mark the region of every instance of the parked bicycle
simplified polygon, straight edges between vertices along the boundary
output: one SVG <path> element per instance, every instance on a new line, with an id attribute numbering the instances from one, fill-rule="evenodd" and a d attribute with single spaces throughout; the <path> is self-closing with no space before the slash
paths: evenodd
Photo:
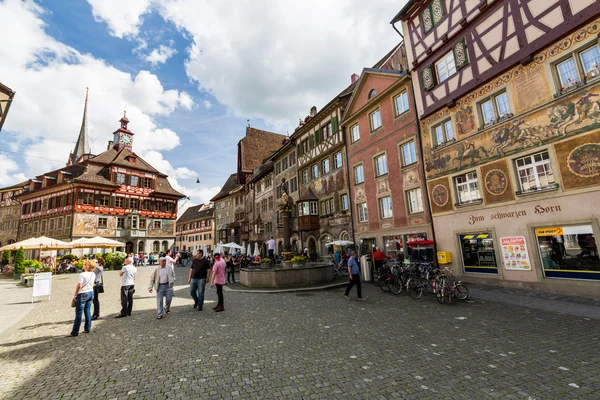
<path id="1" fill-rule="evenodd" d="M 448 268 L 440 269 L 440 274 L 437 278 L 436 298 L 441 304 L 445 303 L 450 304 L 453 298 L 455 297 L 459 300 L 465 300 L 468 298 L 469 294 L 468 288 L 454 278 L 452 269 Z"/>
<path id="2" fill-rule="evenodd" d="M 334 270 L 334 274 L 337 276 L 341 276 L 345 277 L 349 276 L 348 267 L 347 262 L 343 260 L 338 263 L 337 261 L 336 263 L 335 257 L 332 255 L 328 264 L 332 266 Z"/>

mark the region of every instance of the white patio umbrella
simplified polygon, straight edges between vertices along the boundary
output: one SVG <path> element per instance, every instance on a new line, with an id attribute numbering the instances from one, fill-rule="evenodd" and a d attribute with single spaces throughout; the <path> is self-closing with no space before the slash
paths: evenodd
<path id="1" fill-rule="evenodd" d="M 242 255 L 245 255 L 246 253 L 246 247 L 245 240 L 242 245 L 241 252 Z"/>
<path id="2" fill-rule="evenodd" d="M 344 240 L 338 240 L 327 243 L 326 242 L 326 246 L 335 245 L 340 246 L 344 246 L 353 245 L 354 243 L 350 241 Z"/>
<path id="3" fill-rule="evenodd" d="M 215 249 L 215 253 L 223 253 L 223 243 L 221 242 L 219 242 L 216 247 Z"/>
<path id="4" fill-rule="evenodd" d="M 92 238 L 84 240 L 77 244 L 76 247 L 81 248 L 108 248 L 125 247 L 125 244 L 116 240 L 111 239 L 98 236 Z"/>
<path id="5" fill-rule="evenodd" d="M 74 249 L 75 248 L 77 247 L 75 246 L 87 240 L 90 238 L 83 237 L 78 239 L 77 239 L 70 242 Z"/>
<path id="6" fill-rule="evenodd" d="M 248 246 L 246 255 L 247 254 L 248 256 L 252 255 L 251 244 L 249 242 Z"/>
<path id="7" fill-rule="evenodd" d="M 253 254 L 256 258 L 256 256 L 260 256 L 261 255 L 260 252 L 258 243 L 255 243 L 254 254 Z"/>
<path id="8" fill-rule="evenodd" d="M 25 250 L 49 250 L 64 249 L 68 249 L 72 247 L 71 243 L 62 241 L 57 239 L 49 238 L 44 236 L 40 236 L 42 237 L 30 238 L 22 241 L 7 245 L 1 248 L 0 247 L 0 251 L 17 251 L 21 246 Z"/>
<path id="9" fill-rule="evenodd" d="M 225 244 L 222 246 L 231 249 L 242 249 L 243 247 L 239 245 L 234 242 L 230 242 L 230 243 Z"/>

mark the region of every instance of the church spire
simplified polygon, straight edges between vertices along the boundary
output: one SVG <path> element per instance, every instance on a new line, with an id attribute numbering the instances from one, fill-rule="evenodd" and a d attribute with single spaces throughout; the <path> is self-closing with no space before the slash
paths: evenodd
<path id="1" fill-rule="evenodd" d="M 79 135 L 73 151 L 71 153 L 67 165 L 71 165 L 76 164 L 80 160 L 82 156 L 91 153 L 89 142 L 87 124 L 87 116 L 88 94 L 88 88 L 86 88 L 86 95 L 83 116 L 82 122 Z"/>

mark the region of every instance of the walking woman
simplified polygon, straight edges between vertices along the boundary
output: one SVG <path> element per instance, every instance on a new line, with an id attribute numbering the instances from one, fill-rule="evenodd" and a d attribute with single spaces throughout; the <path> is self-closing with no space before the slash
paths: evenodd
<path id="1" fill-rule="evenodd" d="M 103 270 L 105 263 L 104 259 L 100 257 L 97 261 L 98 265 L 94 271 L 95 275 L 95 279 L 93 289 L 93 309 L 92 320 L 96 320 L 100 317 L 100 313 L 99 292 L 104 293 L 103 280 Z"/>
<path id="2" fill-rule="evenodd" d="M 84 272 L 80 274 L 75 290 L 74 299 L 76 304 L 75 309 L 75 318 L 72 331 L 68 336 L 74 337 L 79 335 L 80 325 L 81 327 L 82 314 L 85 314 L 85 318 L 84 333 L 90 333 L 92 322 L 90 311 L 94 295 L 93 288 L 95 277 L 96 276 L 94 272 L 96 265 L 95 260 L 85 260 L 83 268 Z"/>
<path id="3" fill-rule="evenodd" d="M 223 286 L 225 283 L 225 276 L 226 262 L 221 258 L 219 253 L 214 253 L 214 259 L 213 272 L 211 278 L 211 288 L 216 284 L 218 300 L 217 306 L 213 308 L 215 312 L 219 312 L 224 311 L 223 292 Z"/>

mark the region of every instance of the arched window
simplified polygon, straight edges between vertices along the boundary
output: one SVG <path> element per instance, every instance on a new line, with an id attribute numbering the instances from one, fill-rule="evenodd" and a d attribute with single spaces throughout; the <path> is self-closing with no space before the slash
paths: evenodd
<path id="1" fill-rule="evenodd" d="M 370 90 L 368 94 L 368 99 L 370 99 L 374 97 L 377 93 L 376 88 L 375 90 L 374 88 Z"/>
<path id="2" fill-rule="evenodd" d="M 169 247 L 168 242 L 169 241 L 163 241 L 162 244 L 162 250 L 165 252 L 167 252 Z"/>
<path id="3" fill-rule="evenodd" d="M 145 243 L 144 241 L 140 241 L 138 244 L 138 253 L 145 253 Z"/>
<path id="4" fill-rule="evenodd" d="M 153 252 L 155 253 L 159 253 L 160 251 L 160 242 L 158 241 L 154 241 L 153 244 Z"/>

